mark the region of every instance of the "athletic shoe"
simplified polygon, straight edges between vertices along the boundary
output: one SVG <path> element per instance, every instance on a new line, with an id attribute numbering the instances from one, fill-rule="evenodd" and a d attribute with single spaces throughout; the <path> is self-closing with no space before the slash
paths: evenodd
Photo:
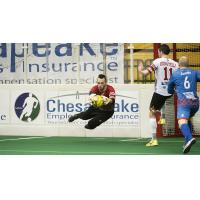
<path id="1" fill-rule="evenodd" d="M 85 126 L 86 129 L 90 129 L 89 125 L 87 123 Z"/>
<path id="2" fill-rule="evenodd" d="M 85 126 L 86 129 L 90 129 L 91 130 L 95 128 L 96 127 L 90 127 L 87 123 Z"/>
<path id="3" fill-rule="evenodd" d="M 158 142 L 157 139 L 153 139 L 149 141 L 146 145 L 146 147 L 157 146 L 158 146 Z"/>
<path id="4" fill-rule="evenodd" d="M 196 139 L 194 138 L 193 138 L 187 142 L 184 146 L 183 149 L 183 153 L 185 154 L 189 152 L 193 144 L 194 145 L 196 143 Z"/>
<path id="5" fill-rule="evenodd" d="M 165 118 L 161 118 L 158 122 L 158 124 L 163 125 L 167 124 L 166 123 L 166 122 Z"/>
<path id="6" fill-rule="evenodd" d="M 68 120 L 68 122 L 72 122 L 77 119 L 79 118 L 78 114 L 77 114 L 70 116 Z"/>

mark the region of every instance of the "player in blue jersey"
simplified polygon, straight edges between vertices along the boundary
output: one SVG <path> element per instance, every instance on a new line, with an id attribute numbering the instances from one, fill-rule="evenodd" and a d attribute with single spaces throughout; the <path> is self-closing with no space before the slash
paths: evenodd
<path id="1" fill-rule="evenodd" d="M 179 69 L 175 72 L 172 75 L 169 82 L 168 83 L 168 93 L 173 94 L 174 90 L 176 91 L 178 100 L 177 105 L 177 117 L 180 129 L 185 139 L 185 143 L 183 147 L 183 153 L 188 153 L 190 150 L 192 146 L 196 142 L 195 138 L 192 137 L 192 133 L 190 125 L 190 121 L 191 117 L 193 117 L 198 110 L 199 108 L 199 98 L 197 95 L 197 82 L 200 82 L 200 71 L 190 69 L 189 66 L 189 61 L 187 57 L 184 56 L 179 59 Z"/>

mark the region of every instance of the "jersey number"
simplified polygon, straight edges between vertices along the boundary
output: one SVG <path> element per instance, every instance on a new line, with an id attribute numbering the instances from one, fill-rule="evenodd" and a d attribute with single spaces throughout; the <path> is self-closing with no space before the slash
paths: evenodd
<path id="1" fill-rule="evenodd" d="M 169 68 L 170 76 L 170 77 L 168 77 L 168 72 L 167 74 L 168 68 L 169 67 L 165 67 L 164 69 L 165 77 L 164 75 L 164 80 L 169 80 L 169 78 L 170 78 L 172 74 L 172 68 Z"/>
<path id="2" fill-rule="evenodd" d="M 184 82 L 184 87 L 185 89 L 189 89 L 190 87 L 190 83 L 188 79 L 188 76 L 186 76 Z"/>

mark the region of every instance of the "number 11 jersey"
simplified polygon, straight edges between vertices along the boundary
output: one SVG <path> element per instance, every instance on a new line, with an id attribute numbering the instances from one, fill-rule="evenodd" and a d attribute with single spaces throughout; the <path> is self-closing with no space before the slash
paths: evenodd
<path id="1" fill-rule="evenodd" d="M 178 68 L 178 63 L 173 60 L 169 58 L 159 58 L 154 60 L 150 67 L 147 68 L 150 73 L 155 72 L 155 92 L 161 95 L 165 96 L 169 96 L 172 95 L 168 93 L 168 82 L 173 72 L 177 70 Z"/>

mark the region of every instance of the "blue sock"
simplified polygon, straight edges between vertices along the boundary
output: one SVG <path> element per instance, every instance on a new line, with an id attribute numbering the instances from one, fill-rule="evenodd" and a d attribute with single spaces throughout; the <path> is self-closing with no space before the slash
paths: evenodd
<path id="1" fill-rule="evenodd" d="M 188 125 L 192 133 L 192 124 L 190 120 L 188 121 Z"/>
<path id="2" fill-rule="evenodd" d="M 192 139 L 192 134 L 189 126 L 187 125 L 189 124 L 182 124 L 181 127 L 181 131 L 185 138 L 186 143 L 187 142 Z"/>

